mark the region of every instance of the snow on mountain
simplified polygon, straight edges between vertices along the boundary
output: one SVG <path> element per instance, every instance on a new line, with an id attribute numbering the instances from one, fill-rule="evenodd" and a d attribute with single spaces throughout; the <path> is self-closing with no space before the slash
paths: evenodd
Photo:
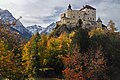
<path id="1" fill-rule="evenodd" d="M 27 28 L 32 34 L 36 34 L 34 33 L 39 32 L 39 34 L 42 34 L 40 33 L 46 29 L 38 25 L 34 25 L 32 26 L 27 26 Z"/>
<path id="2" fill-rule="evenodd" d="M 43 32 L 43 33 L 47 34 L 51 33 L 51 32 L 56 26 L 56 24 L 54 22 L 52 23 L 48 26 L 47 26 Z"/>
<path id="3" fill-rule="evenodd" d="M 51 23 L 50 25 L 45 28 L 38 25 L 28 26 L 27 28 L 32 34 L 36 34 L 34 33 L 39 32 L 41 34 L 46 33 L 44 34 L 49 34 L 53 29 L 54 27 L 55 29 L 56 24 L 55 23 Z"/>
<path id="4" fill-rule="evenodd" d="M 4 11 L 4 9 L 3 11 L 0 7 L 0 13 Z"/>
<path id="5" fill-rule="evenodd" d="M 51 23 L 50 25 L 45 28 L 38 25 L 29 26 L 26 28 L 24 27 L 22 23 L 18 20 L 16 23 L 16 25 L 15 26 L 11 26 L 11 29 L 16 31 L 21 34 L 21 35 L 26 37 L 26 36 L 30 38 L 32 34 L 36 34 L 34 33 L 39 32 L 41 35 L 43 33 L 48 34 L 52 31 L 53 27 L 54 29 L 56 24 L 55 23 Z M 10 22 L 9 23 L 15 22 L 16 20 L 13 16 L 8 10 L 4 10 L 0 9 L 0 17 L 2 21 L 2 23 L 6 24 L 6 23 Z"/>
<path id="6" fill-rule="evenodd" d="M 4 10 L 0 9 L 0 18 L 1 16 L 2 23 L 6 24 L 7 22 L 11 23 L 17 20 L 13 17 L 13 16 L 8 10 Z M 29 30 L 26 29 L 20 21 L 17 21 L 15 26 L 10 26 L 15 29 L 17 30 L 15 31 L 19 31 L 18 34 L 19 32 L 23 35 L 21 36 L 30 37 L 31 37 L 31 32 L 30 34 Z"/>

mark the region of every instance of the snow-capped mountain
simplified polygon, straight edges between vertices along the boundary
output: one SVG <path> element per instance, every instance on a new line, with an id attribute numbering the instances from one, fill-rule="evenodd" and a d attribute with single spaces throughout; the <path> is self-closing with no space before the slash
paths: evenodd
<path id="1" fill-rule="evenodd" d="M 38 25 L 28 26 L 27 28 L 32 34 L 36 34 L 34 33 L 39 32 L 41 34 L 46 33 L 44 34 L 48 34 L 53 30 L 51 29 L 55 28 L 56 24 L 55 23 L 51 23 L 50 25 L 45 28 Z"/>
<path id="2" fill-rule="evenodd" d="M 53 21 L 53 24 L 52 22 L 49 26 L 48 25 L 42 33 L 48 34 L 52 32 L 51 31 L 56 27 L 56 25 Z"/>
<path id="3" fill-rule="evenodd" d="M 8 10 L 4 10 L 0 9 L 0 17 L 2 21 L 2 23 L 6 24 L 7 22 L 11 23 L 17 20 L 13 17 L 13 16 Z M 19 34 L 19 31 L 21 35 L 25 37 L 30 38 L 31 36 L 31 32 L 30 34 L 29 30 L 27 30 L 19 20 L 17 21 L 15 26 L 10 26 L 13 28 L 17 31 L 18 31 Z"/>
<path id="4" fill-rule="evenodd" d="M 52 31 L 53 27 L 54 29 L 56 24 L 55 23 L 51 23 L 50 25 L 45 28 L 38 25 L 28 26 L 29 27 L 24 27 L 22 23 L 18 20 L 19 21 L 17 21 L 15 26 L 11 25 L 11 28 L 10 29 L 19 32 L 17 33 L 21 33 L 19 34 L 25 37 L 30 38 L 32 34 L 36 34 L 34 33 L 39 32 L 41 35 L 43 33 L 48 34 Z M 8 22 L 11 23 L 16 21 L 16 20 L 13 16 L 8 10 L 4 10 L 0 9 L 0 18 L 2 21 L 2 23 L 7 24 Z"/>
<path id="5" fill-rule="evenodd" d="M 38 25 L 34 25 L 32 26 L 27 26 L 27 28 L 32 34 L 36 34 L 34 33 L 39 32 L 40 35 L 41 33 L 42 32 L 46 29 Z"/>

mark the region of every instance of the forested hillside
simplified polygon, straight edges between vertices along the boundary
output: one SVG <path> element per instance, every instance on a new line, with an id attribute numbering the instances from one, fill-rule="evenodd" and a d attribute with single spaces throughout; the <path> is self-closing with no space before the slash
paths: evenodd
<path id="1" fill-rule="evenodd" d="M 93 30 L 87 29 L 83 29 L 80 27 L 82 23 L 81 23 L 73 30 L 67 31 L 69 30 L 64 27 L 60 26 L 60 27 L 54 29 L 54 30 L 51 34 L 47 35 L 43 34 L 41 35 L 38 33 L 32 36 L 30 40 L 28 41 L 23 40 L 17 33 L 3 27 L 0 27 L 0 78 L 7 78 L 11 80 L 23 80 L 27 78 L 38 77 L 38 78 L 42 77 L 49 78 L 47 77 L 54 78 L 59 78 L 69 80 L 119 80 L 120 78 L 120 63 L 119 65 L 120 59 L 120 33 L 115 31 L 116 30 L 114 26 L 110 24 L 110 29 L 106 31 L 100 28 L 92 29 Z M 59 34 L 59 31 L 63 31 L 61 32 Z"/>

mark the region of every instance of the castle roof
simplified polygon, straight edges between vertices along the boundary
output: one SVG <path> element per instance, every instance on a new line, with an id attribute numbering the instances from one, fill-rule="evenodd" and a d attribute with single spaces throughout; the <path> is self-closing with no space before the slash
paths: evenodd
<path id="1" fill-rule="evenodd" d="M 101 21 L 100 16 L 97 21 L 98 22 L 102 22 L 102 19 Z"/>
<path id="2" fill-rule="evenodd" d="M 67 11 L 68 10 L 72 10 L 71 5 L 69 3 Z"/>
<path id="3" fill-rule="evenodd" d="M 95 8 L 89 5 L 85 5 L 87 6 L 83 6 L 83 8 L 79 10 L 87 9 L 85 8 L 90 9 L 97 10 Z"/>
<path id="4" fill-rule="evenodd" d="M 103 24 L 102 25 L 103 28 L 107 28 L 107 26 Z"/>

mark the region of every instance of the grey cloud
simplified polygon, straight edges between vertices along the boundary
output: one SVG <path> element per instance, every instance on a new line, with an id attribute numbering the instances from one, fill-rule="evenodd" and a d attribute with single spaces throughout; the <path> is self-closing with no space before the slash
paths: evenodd
<path id="1" fill-rule="evenodd" d="M 114 0 L 111 2 L 118 4 L 120 4 L 120 0 Z"/>
<path id="2" fill-rule="evenodd" d="M 120 4 L 120 0 L 89 0 L 88 3 L 96 5 L 98 4 L 105 3 L 111 4 L 109 3 L 114 4 Z"/>
<path id="3" fill-rule="evenodd" d="M 61 7 L 55 7 L 51 15 L 47 16 L 45 16 L 42 18 L 43 22 L 48 23 L 54 22 L 57 21 L 58 16 L 59 18 L 60 12 L 61 14 L 64 10 L 65 12 L 65 8 Z"/>
<path id="4" fill-rule="evenodd" d="M 120 0 L 43 0 L 45 1 L 41 0 L 17 0 L 19 1 L 13 0 L 3 0 L 5 1 L 0 1 L 0 3 L 1 7 L 8 8 L 8 10 L 10 10 L 15 16 L 16 17 L 22 16 L 24 17 L 20 20 L 26 25 L 35 24 L 47 24 L 52 22 L 56 22 L 56 21 L 61 18 L 59 17 L 60 13 L 61 13 L 67 9 L 68 4 L 71 4 L 73 9 L 80 9 L 83 5 L 87 4 L 91 5 L 97 9 L 97 17 L 99 17 L 99 15 L 102 19 L 104 24 L 107 24 L 111 18 L 116 24 L 116 26 L 119 26 L 120 20 L 120 10 L 119 12 L 120 8 Z"/>
<path id="5" fill-rule="evenodd" d="M 61 12 L 65 11 L 65 8 L 63 7 L 55 7 L 54 9 L 54 13 L 52 14 L 57 15 L 55 14 L 59 15 Z"/>
<path id="6" fill-rule="evenodd" d="M 54 22 L 56 20 L 54 16 L 47 16 L 43 18 L 43 22 L 47 23 Z"/>
<path id="7" fill-rule="evenodd" d="M 60 14 L 60 13 L 66 10 L 68 5 L 70 3 L 72 4 L 72 8 L 77 9 L 75 8 L 80 9 L 83 5 L 88 4 L 95 6 L 97 10 L 97 18 L 98 16 L 102 17 L 103 21 L 103 23 L 107 24 L 110 19 L 111 19 L 116 22 L 117 27 L 119 23 L 118 22 L 120 19 L 120 15 L 119 17 L 120 12 L 118 11 L 120 8 L 120 6 L 116 4 L 119 4 L 120 1 L 118 0 L 91 0 L 79 1 L 81 0 L 70 1 L 66 2 L 69 3 L 66 5 L 67 4 L 60 5 L 56 2 L 57 1 L 52 0 L 52 2 L 45 3 L 43 2 L 44 5 L 36 5 L 38 6 L 34 5 L 30 6 L 31 10 L 32 8 L 33 14 L 35 14 L 34 12 L 37 12 L 38 9 L 40 8 L 41 10 L 42 11 L 38 11 L 39 12 L 40 12 L 41 15 L 35 15 L 37 17 L 31 17 L 33 18 L 44 23 L 49 23 L 53 21 L 54 22 L 55 20 L 56 22 L 58 18 Z M 64 1 L 62 2 L 61 0 L 61 2 L 58 0 L 58 1 L 60 4 L 64 2 Z M 44 7 L 43 9 L 45 9 L 46 10 L 42 10 L 42 9 L 41 7 L 43 6 Z M 50 13 L 48 14 L 44 12 L 48 11 Z M 46 15 L 41 16 L 43 15 L 41 14 L 43 14 L 45 13 Z M 48 4 L 48 6 L 45 5 Z M 57 3 L 58 5 L 56 5 Z M 56 6 L 53 6 L 54 5 Z M 39 16 L 41 17 L 38 17 Z M 43 11 L 43 13 L 42 12 Z"/>

